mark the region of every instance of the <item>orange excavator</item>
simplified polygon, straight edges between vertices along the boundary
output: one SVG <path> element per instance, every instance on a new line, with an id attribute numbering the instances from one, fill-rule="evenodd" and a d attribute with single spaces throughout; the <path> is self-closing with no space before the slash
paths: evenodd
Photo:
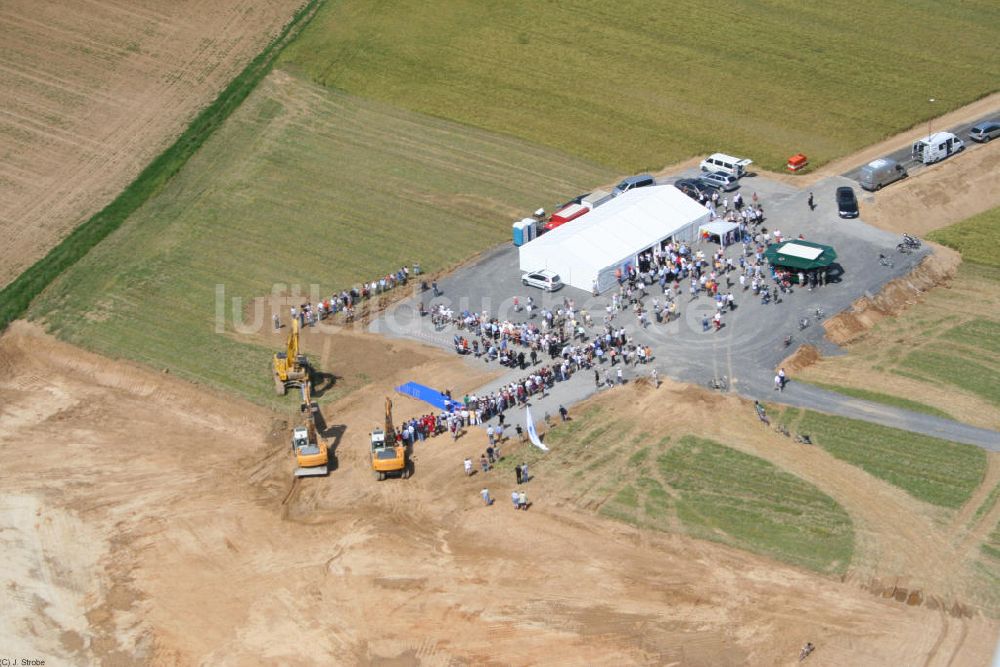
<path id="1" fill-rule="evenodd" d="M 293 318 L 291 322 L 291 329 L 288 338 L 285 352 L 276 352 L 273 358 L 272 371 L 276 393 L 280 396 L 285 395 L 289 387 L 301 387 L 310 381 L 311 370 L 307 358 L 299 352 L 299 319 Z"/>
<path id="2" fill-rule="evenodd" d="M 371 463 L 376 479 L 381 481 L 390 475 L 398 475 L 404 479 L 409 477 L 410 469 L 405 446 L 396 442 L 396 436 L 392 416 L 392 401 L 386 397 L 385 402 L 385 416 L 384 429 L 375 428 L 371 433 Z"/>
<path id="3" fill-rule="evenodd" d="M 295 471 L 295 477 L 319 476 L 328 474 L 329 453 L 326 441 L 319 435 L 316 423 L 316 415 L 319 411 L 319 406 L 311 399 L 311 383 L 307 380 L 301 384 L 302 400 L 301 411 L 305 417 L 305 425 L 294 427 L 292 435 L 292 449 L 296 458 L 297 467 Z"/>

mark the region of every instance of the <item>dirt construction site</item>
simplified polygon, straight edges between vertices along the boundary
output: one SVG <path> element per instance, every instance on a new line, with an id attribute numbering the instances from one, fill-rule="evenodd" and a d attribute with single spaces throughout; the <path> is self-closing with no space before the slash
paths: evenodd
<path id="1" fill-rule="evenodd" d="M 6 651 L 24 655 L 43 653 L 74 664 L 534 664 L 791 664 L 805 640 L 821 646 L 813 664 L 985 665 L 996 623 L 966 609 L 949 593 L 957 584 L 944 573 L 961 572 L 962 549 L 951 545 L 952 531 L 920 515 L 907 495 L 880 484 L 876 504 L 860 471 L 763 435 L 738 438 L 741 447 L 779 461 L 807 479 L 832 489 L 863 529 L 871 571 L 833 580 L 704 541 L 640 530 L 578 510 L 573 489 L 538 479 L 530 490 L 539 507 L 524 513 L 477 503 L 480 480 L 460 474 L 460 460 L 484 447 L 482 434 L 425 443 L 414 456 L 418 473 L 404 484 L 373 484 L 365 459 L 365 429 L 379 421 L 380 386 L 368 387 L 330 408 L 331 426 L 346 425 L 330 483 L 290 482 L 286 424 L 274 423 L 272 413 L 203 393 L 171 376 L 89 355 L 19 323 L 0 339 L 3 464 L 6 482 L 1 505 L 7 603 L 0 618 Z M 465 391 L 488 378 L 471 376 L 459 359 L 401 343 L 377 351 L 368 340 L 343 341 L 344 354 L 378 354 L 388 381 L 419 371 Z M 682 385 L 664 385 L 655 398 L 670 401 L 680 418 L 671 428 L 709 422 L 721 399 Z M 636 384 L 615 397 L 614 409 L 640 420 L 654 397 L 649 388 Z M 902 577 L 872 589 L 881 570 L 933 577 L 940 588 L 911 596 Z M 399 397 L 398 411 L 418 413 L 419 406 Z M 737 421 L 724 427 L 734 434 L 747 426 Z M 421 368 L 407 367 L 400 359 L 416 359 Z M 911 539 L 928 548 L 913 551 Z"/>
<path id="2" fill-rule="evenodd" d="M 980 547 L 1000 525 L 1000 464 L 997 403 L 978 395 L 937 390 L 919 377 L 899 375 L 899 394 L 941 408 L 945 417 L 907 414 L 928 429 L 967 428 L 966 446 L 986 450 L 982 478 L 961 506 L 936 506 L 821 447 L 808 447 L 759 423 L 752 399 L 771 400 L 774 362 L 845 386 L 856 372 L 877 389 L 886 377 L 878 368 L 849 368 L 856 341 L 875 349 L 905 338 L 884 325 L 955 285 L 963 262 L 957 252 L 929 243 L 880 277 L 881 293 L 838 294 L 844 312 L 795 336 L 816 338 L 796 352 L 781 346 L 776 317 L 750 303 L 738 317 L 758 316 L 731 347 L 737 352 L 771 326 L 768 356 L 727 367 L 734 391 L 711 391 L 700 376 L 662 373 L 659 385 L 637 374 L 624 386 L 592 391 L 589 371 L 561 384 L 570 419 L 548 419 L 564 399 L 554 390 L 531 403 L 548 453 L 511 434 L 495 469 L 464 474 L 462 462 L 486 452 L 488 432 L 475 426 L 414 444 L 409 479 L 373 480 L 369 432 L 383 424 L 386 396 L 398 421 L 430 413 L 433 408 L 394 389 L 413 380 L 461 397 L 521 375 L 449 350 L 453 330 L 410 329 L 411 336 L 377 332 L 378 318 L 409 307 L 406 296 L 388 298 L 362 323 L 302 333 L 302 352 L 341 381 L 333 398 L 320 396 L 321 435 L 329 444 L 329 475 L 298 478 L 288 440 L 299 416 L 293 391 L 283 411 L 244 400 L 160 367 L 96 354 L 57 338 L 42 318 L 17 320 L 0 333 L 0 587 L 0 660 L 42 660 L 45 665 L 356 665 L 391 667 L 471 665 L 754 665 L 979 667 L 995 659 L 1000 633 L 1000 593 L 995 572 L 985 572 Z M 0 138 L 9 137 L 0 171 L 0 286 L 9 282 L 117 194 L 281 27 L 299 3 L 255 0 L 120 3 L 72 1 L 58 4 L 17 2 L 0 7 L 0 29 L 19 35 L 0 80 L 21 101 L 0 115 Z M 852 540 L 850 557 L 822 572 L 737 546 L 718 527 L 698 535 L 626 521 L 612 513 L 619 477 L 644 464 L 640 440 L 676 443 L 691 436 L 709 439 L 800 482 L 843 512 Z M 843 224 L 871 247 L 904 231 L 923 235 L 1000 204 L 1000 147 L 994 142 L 915 175 L 877 196 L 860 194 L 861 221 L 840 222 L 830 208 L 838 175 L 902 141 L 897 137 L 803 177 L 758 173 L 790 209 L 801 211 L 808 187 L 823 193 L 829 227 Z M 559 437 L 592 414 L 615 416 L 603 439 Z M 434 276 L 447 291 L 490 261 L 481 256 Z M 277 352 L 286 335 L 265 329 L 226 336 Z M 981 117 L 1000 102 L 996 94 L 948 117 L 953 122 Z M 694 348 L 679 334 L 659 341 L 678 360 Z M 890 426 L 903 408 L 884 407 L 867 421 Z M 513 462 L 531 461 L 531 481 L 516 487 Z M 513 510 L 510 489 L 525 489 L 531 509 Z M 61 46 L 42 64 L 33 44 L 44 42 Z M 822 396 L 822 390 L 803 382 L 798 396 Z M 663 170 L 673 176 L 696 165 L 691 161 Z M 848 414 L 860 404 L 847 402 L 828 414 Z M 997 299 L 989 294 L 977 302 L 989 311 Z M 797 405 L 791 391 L 779 411 Z M 82 70 L 63 79 L 68 62 Z M 486 487 L 496 503 L 481 502 Z"/>

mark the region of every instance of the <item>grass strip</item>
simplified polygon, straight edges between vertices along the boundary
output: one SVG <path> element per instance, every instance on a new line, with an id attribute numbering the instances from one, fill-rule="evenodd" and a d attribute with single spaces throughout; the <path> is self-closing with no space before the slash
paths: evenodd
<path id="1" fill-rule="evenodd" d="M 992 510 L 1000 496 L 1000 483 L 998 483 L 991 491 L 990 493 L 980 506 L 978 507 L 969 523 L 970 527 L 979 522 L 988 512 Z"/>
<path id="2" fill-rule="evenodd" d="M 799 381 L 851 397 L 930 415 L 947 419 L 954 420 L 953 416 L 942 410 L 919 402 L 888 394 L 850 387 L 806 380 Z"/>
<path id="3" fill-rule="evenodd" d="M 25 313 L 32 301 L 57 277 L 82 258 L 94 247 L 123 224 L 128 217 L 164 187 L 206 141 L 241 104 L 270 70 L 276 58 L 284 47 L 311 19 L 322 0 L 309 0 L 295 14 L 282 30 L 229 84 L 207 107 L 200 112 L 176 141 L 158 156 L 108 205 L 74 230 L 45 256 L 26 270 L 0 292 L 0 331 Z"/>
<path id="4" fill-rule="evenodd" d="M 858 420 L 807 411 L 798 431 L 810 434 L 812 441 L 839 459 L 860 467 L 873 476 L 899 487 L 917 499 L 946 508 L 960 508 L 983 481 L 987 465 L 986 453 L 978 447 L 958 443 Z"/>

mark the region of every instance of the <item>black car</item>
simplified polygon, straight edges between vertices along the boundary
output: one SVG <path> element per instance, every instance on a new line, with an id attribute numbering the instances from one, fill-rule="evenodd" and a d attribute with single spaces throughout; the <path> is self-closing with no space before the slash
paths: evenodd
<path id="1" fill-rule="evenodd" d="M 711 198 L 713 194 L 718 192 L 717 188 L 711 186 L 699 179 L 681 179 L 674 183 L 674 186 L 693 199 L 698 200 L 700 195 L 704 195 L 707 198 Z"/>
<path id="2" fill-rule="evenodd" d="M 836 199 L 838 208 L 838 212 L 841 218 L 856 218 L 859 214 L 859 205 L 852 187 L 843 186 L 845 187 L 838 187 L 836 191 Z"/>

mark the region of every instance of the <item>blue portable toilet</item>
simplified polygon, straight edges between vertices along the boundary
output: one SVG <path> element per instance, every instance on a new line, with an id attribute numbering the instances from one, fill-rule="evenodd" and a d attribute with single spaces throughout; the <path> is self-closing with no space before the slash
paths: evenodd
<path id="1" fill-rule="evenodd" d="M 526 239 L 526 232 L 523 221 L 518 221 L 513 224 L 512 228 L 513 236 L 513 244 L 519 247 L 531 239 Z"/>

